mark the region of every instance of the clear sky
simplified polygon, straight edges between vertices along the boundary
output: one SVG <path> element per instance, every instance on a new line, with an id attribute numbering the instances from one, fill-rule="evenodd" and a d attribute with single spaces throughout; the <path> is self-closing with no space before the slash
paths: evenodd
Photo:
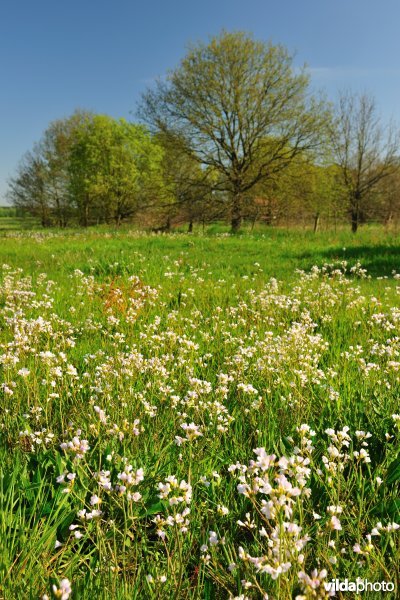
<path id="1" fill-rule="evenodd" d="M 0 0 L 0 205 L 5 204 L 4 195 L 7 179 L 14 171 L 20 158 L 39 138 L 51 120 L 69 115 L 78 107 L 119 117 L 132 118 L 141 92 L 158 76 L 177 65 L 188 42 L 207 39 L 208 35 L 217 33 L 222 29 L 251 31 L 256 38 L 284 44 L 295 55 L 295 64 L 308 64 L 312 77 L 313 86 L 324 89 L 332 100 L 339 89 L 348 88 L 373 93 L 385 120 L 393 116 L 400 123 L 400 0 L 246 0 L 141 0 Z"/>

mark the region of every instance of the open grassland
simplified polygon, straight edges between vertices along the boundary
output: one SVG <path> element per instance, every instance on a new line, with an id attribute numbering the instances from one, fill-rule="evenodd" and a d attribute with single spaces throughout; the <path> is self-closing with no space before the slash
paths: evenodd
<path id="1" fill-rule="evenodd" d="M 0 362 L 1 373 L 0 460 L 0 598 L 153 599 L 176 598 L 301 600 L 330 597 L 324 585 L 335 578 L 391 583 L 395 589 L 383 597 L 397 598 L 400 560 L 400 417 L 399 400 L 400 356 L 400 246 L 397 239 L 377 229 L 364 230 L 358 235 L 267 231 L 233 237 L 225 234 L 160 236 L 96 230 L 61 233 L 10 233 L 0 238 Z M 381 598 L 381 591 L 364 592 L 363 598 Z"/>
<path id="2" fill-rule="evenodd" d="M 8 207 L 0 206 L 0 236 L 2 232 L 26 230 L 30 229 L 39 228 L 40 224 L 38 219 L 27 215 L 23 217 L 18 215 L 17 210 L 12 207 Z"/>

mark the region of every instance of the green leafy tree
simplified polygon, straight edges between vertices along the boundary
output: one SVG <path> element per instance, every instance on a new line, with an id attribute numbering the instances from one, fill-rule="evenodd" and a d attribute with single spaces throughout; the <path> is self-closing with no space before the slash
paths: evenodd
<path id="1" fill-rule="evenodd" d="M 306 151 L 314 150 L 321 143 L 321 131 L 327 116 L 323 104 L 310 97 L 308 91 L 309 78 L 304 70 L 293 70 L 292 58 L 284 47 L 256 41 L 249 34 L 224 32 L 207 43 L 193 46 L 177 68 L 170 73 L 165 81 L 159 80 L 154 88 L 144 94 L 138 115 L 156 130 L 173 139 L 183 140 L 182 146 L 203 165 L 218 171 L 220 189 L 228 194 L 232 230 L 239 230 L 243 216 L 245 199 L 257 184 L 287 167 L 296 156 Z"/>
<path id="2" fill-rule="evenodd" d="M 86 227 L 93 217 L 105 221 L 112 218 L 118 224 L 125 218 L 132 216 L 146 203 L 153 194 L 157 194 L 159 188 L 162 184 L 161 164 L 162 158 L 162 149 L 152 138 L 143 126 L 128 123 L 124 120 L 116 120 L 104 115 L 98 115 L 81 126 L 71 152 L 69 169 L 70 181 L 70 189 L 77 205 L 81 223 Z"/>

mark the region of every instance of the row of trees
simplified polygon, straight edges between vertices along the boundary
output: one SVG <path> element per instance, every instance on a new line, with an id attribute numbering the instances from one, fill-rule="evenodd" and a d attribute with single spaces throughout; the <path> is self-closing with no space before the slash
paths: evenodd
<path id="1" fill-rule="evenodd" d="M 43 226 L 55 224 L 62 227 L 77 219 L 84 227 L 94 222 L 120 221 L 133 215 L 148 196 L 152 197 L 162 185 L 162 149 L 143 126 L 129 123 L 106 116 L 77 112 L 69 118 L 55 121 L 46 130 L 41 141 L 24 158 L 19 167 L 17 175 L 10 181 L 9 196 L 15 206 L 39 217 Z"/>
<path id="2" fill-rule="evenodd" d="M 399 138 L 394 126 L 382 127 L 373 98 L 344 93 L 336 107 L 310 94 L 309 77 L 305 69 L 299 71 L 293 68 L 292 58 L 284 47 L 255 41 L 249 34 L 224 32 L 207 43 L 193 46 L 176 69 L 144 94 L 138 110 L 140 125 L 85 112 L 76 112 L 71 117 L 51 123 L 38 144 L 25 156 L 9 186 L 9 197 L 15 206 L 39 217 L 44 226 L 55 224 L 61 226 L 77 221 L 84 226 L 95 223 L 136 219 L 142 224 L 166 229 L 174 222 L 187 221 L 190 229 L 196 221 L 208 222 L 218 219 L 230 219 L 232 231 L 238 231 L 244 219 L 272 223 L 313 217 L 315 229 L 321 215 L 339 221 L 349 217 L 353 232 L 368 217 L 389 221 L 397 215 L 399 206 Z"/>

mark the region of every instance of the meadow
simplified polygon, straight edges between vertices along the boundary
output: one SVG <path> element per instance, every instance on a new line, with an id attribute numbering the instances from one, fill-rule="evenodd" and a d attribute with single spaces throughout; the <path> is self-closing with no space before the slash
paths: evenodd
<path id="1" fill-rule="evenodd" d="M 397 236 L 370 226 L 357 234 L 260 229 L 233 236 L 215 227 L 205 233 L 157 235 L 125 230 L 7 231 L 0 238 L 0 598 L 9 599 L 251 599 L 396 598 L 400 579 L 400 419 L 399 396 L 400 362 L 400 246 Z M 333 579 L 389 584 L 389 588 L 344 593 L 328 588 Z"/>

